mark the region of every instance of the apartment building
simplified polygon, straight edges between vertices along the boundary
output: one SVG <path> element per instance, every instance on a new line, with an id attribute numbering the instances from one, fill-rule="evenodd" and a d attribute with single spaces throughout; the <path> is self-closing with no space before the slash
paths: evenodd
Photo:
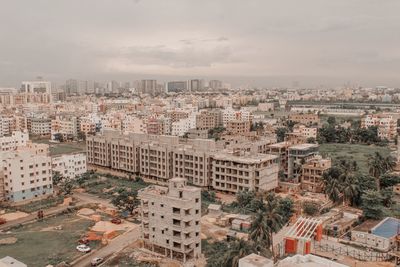
<path id="1" fill-rule="evenodd" d="M 214 140 L 202 139 L 189 139 L 184 142 L 177 137 L 171 136 L 157 136 L 142 134 L 131 134 L 122 136 L 111 132 L 104 136 L 90 136 L 87 140 L 87 159 L 88 163 L 123 171 L 140 174 L 143 178 L 155 183 L 165 184 L 171 179 L 175 177 L 185 178 L 192 184 L 203 187 L 213 187 L 217 190 L 235 192 L 246 188 L 251 189 L 269 190 L 275 186 L 277 179 L 278 165 L 277 161 L 278 157 L 254 152 L 259 146 L 252 148 L 250 151 L 234 157 L 228 153 L 224 154 L 217 153 L 217 144 Z M 237 173 L 236 177 L 242 184 L 238 186 L 222 186 L 218 183 L 216 188 L 213 183 L 215 170 L 214 165 L 219 155 L 228 156 L 234 161 L 233 166 L 238 164 L 247 166 L 249 176 L 238 171 L 232 171 Z M 238 147 L 237 151 L 247 151 L 246 145 L 243 149 Z M 242 175 L 246 178 L 247 182 L 243 179 Z"/>
<path id="2" fill-rule="evenodd" d="M 317 136 L 318 128 L 316 127 L 308 127 L 304 125 L 296 125 L 293 130 L 293 133 L 295 133 L 299 134 L 307 139 L 310 138 L 315 138 L 316 140 Z"/>
<path id="3" fill-rule="evenodd" d="M 0 116 L 0 137 L 10 135 L 15 128 L 15 122 L 13 118 L 14 117 L 6 116 Z"/>
<path id="4" fill-rule="evenodd" d="M 80 126 L 80 131 L 85 134 L 85 136 L 93 134 L 97 133 L 96 132 L 96 123 L 88 120 L 84 121 L 81 121 Z"/>
<path id="5" fill-rule="evenodd" d="M 1 199 L 12 204 L 22 204 L 34 200 L 36 200 L 47 197 L 53 194 L 51 157 L 48 154 L 48 145 L 42 144 L 29 144 L 28 146 L 20 148 L 18 150 L 5 153 L 2 158 L 0 176 L 0 197 L 4 197 Z"/>
<path id="6" fill-rule="evenodd" d="M 209 130 L 217 127 L 222 126 L 222 116 L 221 111 L 217 110 L 212 111 L 206 110 L 205 110 L 196 115 L 196 129 L 201 130 Z"/>
<path id="7" fill-rule="evenodd" d="M 235 135 L 241 135 L 246 134 L 250 132 L 251 124 L 251 123 L 252 122 L 248 121 L 237 120 L 227 121 L 226 129 L 230 134 Z"/>
<path id="8" fill-rule="evenodd" d="M 36 117 L 32 118 L 28 118 L 28 129 L 31 134 L 39 136 L 46 136 L 51 134 L 51 120 L 50 118 L 40 117 Z"/>
<path id="9" fill-rule="evenodd" d="M 302 168 L 302 165 L 313 158 L 318 155 L 319 151 L 318 153 L 319 145 L 317 144 L 313 144 L 303 143 L 305 144 L 301 144 L 290 146 L 288 150 L 288 176 L 289 178 L 293 178 L 296 180 L 300 177 Z"/>
<path id="10" fill-rule="evenodd" d="M 237 150 L 238 151 L 217 153 L 213 156 L 212 169 L 212 186 L 214 189 L 228 193 L 236 193 L 243 190 L 260 191 L 268 191 L 272 190 L 278 186 L 278 172 L 279 168 L 278 161 L 278 157 L 273 155 L 259 154 L 252 154 Z"/>
<path id="11" fill-rule="evenodd" d="M 55 140 L 57 135 L 61 135 L 64 141 L 65 140 L 72 139 L 76 138 L 80 129 L 80 119 L 74 116 L 67 117 L 57 116 L 56 118 L 51 121 L 51 140 Z"/>
<path id="12" fill-rule="evenodd" d="M 237 120 L 250 121 L 252 120 L 252 116 L 250 112 L 246 110 L 234 110 L 234 109 L 230 107 L 231 108 L 227 108 L 222 111 L 222 117 L 223 125 L 225 126 L 227 125 L 229 121 Z"/>
<path id="13" fill-rule="evenodd" d="M 65 154 L 58 156 L 52 158 L 52 166 L 53 172 L 59 172 L 63 177 L 71 179 L 75 179 L 78 176 L 82 175 L 87 171 L 86 156 L 84 153 L 78 153 L 76 154 Z"/>
<path id="14" fill-rule="evenodd" d="M 318 155 L 302 165 L 302 173 L 300 181 L 302 189 L 311 192 L 317 193 L 321 193 L 323 189 L 322 182 L 322 178 L 323 174 L 331 168 L 332 165 L 330 157 L 325 159 Z"/>
<path id="15" fill-rule="evenodd" d="M 21 147 L 26 146 L 29 140 L 29 135 L 27 132 L 15 131 L 13 131 L 11 136 L 8 136 L 0 137 L 0 152 L 12 151 L 18 149 L 16 148 Z"/>
<path id="16" fill-rule="evenodd" d="M 186 180 L 182 178 L 171 178 L 168 183 L 168 187 L 164 187 L 153 185 L 143 189 L 139 190 L 138 195 L 140 200 L 141 226 L 141 238 L 147 247 L 170 258 L 185 262 L 195 259 L 201 256 L 201 239 L 200 235 L 201 203 L 201 189 L 194 187 L 188 186 Z"/>
<path id="17" fill-rule="evenodd" d="M 147 121 L 146 125 L 147 133 L 149 134 L 156 135 L 160 135 L 169 134 L 170 132 L 170 126 L 169 120 L 167 120 L 159 118 L 149 118 Z"/>
<path id="18" fill-rule="evenodd" d="M 383 139 L 394 140 L 397 134 L 397 121 L 392 115 L 388 114 L 372 114 L 364 116 L 361 120 L 361 128 L 368 128 L 372 126 L 376 126 L 378 130 L 378 136 Z"/>
<path id="19" fill-rule="evenodd" d="M 194 129 L 195 127 L 195 120 L 192 118 L 187 118 L 176 122 L 172 122 L 171 125 L 171 135 L 178 136 L 184 136 L 190 129 Z"/>
<path id="20" fill-rule="evenodd" d="M 209 141 L 211 140 L 202 140 L 201 144 L 196 146 L 186 145 L 180 145 L 176 147 L 173 151 L 173 164 L 172 173 L 173 177 L 185 178 L 188 182 L 197 186 L 205 187 L 210 185 L 210 181 L 212 165 L 212 154 L 215 150 L 215 143 Z"/>
<path id="21" fill-rule="evenodd" d="M 320 123 L 320 119 L 318 114 L 312 113 L 293 113 L 289 115 L 289 121 L 292 121 L 298 123 L 303 124 L 307 126 L 315 125 L 319 125 Z"/>

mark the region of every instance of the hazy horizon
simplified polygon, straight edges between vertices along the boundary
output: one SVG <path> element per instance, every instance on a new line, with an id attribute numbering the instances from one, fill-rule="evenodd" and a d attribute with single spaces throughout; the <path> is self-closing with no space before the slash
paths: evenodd
<path id="1" fill-rule="evenodd" d="M 259 0 L 245 1 L 233 0 L 205 1 L 183 0 L 84 0 L 55 1 L 49 0 L 1 0 L 0 19 L 0 33 L 2 37 L 0 44 L 0 86 L 17 86 L 21 80 L 31 80 L 40 75 L 48 80 L 59 82 L 72 78 L 78 79 L 131 81 L 144 78 L 153 78 L 161 81 L 188 78 L 220 79 L 235 86 L 248 84 L 254 86 L 290 86 L 296 81 L 302 86 L 340 86 L 348 82 L 365 86 L 383 85 L 400 88 L 400 51 L 398 47 L 400 36 L 392 33 L 398 32 L 400 25 L 400 1 L 392 0 L 338 0 L 334 1 L 320 0 L 287 0 L 279 1 Z"/>

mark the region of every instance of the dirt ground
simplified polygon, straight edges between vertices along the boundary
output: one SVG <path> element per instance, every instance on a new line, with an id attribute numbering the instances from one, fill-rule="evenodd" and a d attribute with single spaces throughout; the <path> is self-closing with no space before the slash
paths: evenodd
<path id="1" fill-rule="evenodd" d="M 136 225 L 126 222 L 124 222 L 120 224 L 114 224 L 109 221 L 98 221 L 91 229 L 92 231 L 99 232 L 119 231 L 126 231 L 133 228 Z"/>
<path id="2" fill-rule="evenodd" d="M 232 231 L 227 227 L 222 227 L 215 224 L 216 219 L 211 217 L 207 215 L 206 215 L 201 218 L 201 238 L 204 239 L 210 238 L 221 241 L 222 240 L 226 239 L 226 236 L 229 231 Z M 240 238 L 246 239 L 248 238 L 248 234 L 244 233 L 237 232 L 237 237 Z"/>
<path id="3" fill-rule="evenodd" d="M 221 192 L 216 192 L 216 197 L 222 202 L 226 204 L 229 204 L 235 201 L 236 200 L 236 196 L 235 195 L 220 193 Z"/>
<path id="4" fill-rule="evenodd" d="M 5 221 L 10 221 L 15 220 L 29 216 L 29 214 L 24 212 L 10 212 L 12 213 L 8 213 L 0 215 L 0 218 L 7 220 Z"/>

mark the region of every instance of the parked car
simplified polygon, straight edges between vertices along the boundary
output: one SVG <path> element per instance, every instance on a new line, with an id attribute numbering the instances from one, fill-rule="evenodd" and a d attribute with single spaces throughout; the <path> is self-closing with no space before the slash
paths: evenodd
<path id="1" fill-rule="evenodd" d="M 100 257 L 95 257 L 97 258 L 93 258 L 91 261 L 91 266 L 95 266 L 99 265 L 99 264 L 104 262 L 104 259 Z"/>
<path id="2" fill-rule="evenodd" d="M 2 218 L 0 218 L 0 225 L 5 224 L 7 222 L 6 219 Z"/>
<path id="3" fill-rule="evenodd" d="M 121 224 L 122 223 L 121 219 L 117 218 L 113 218 L 111 221 L 112 223 L 117 224 Z"/>
<path id="4" fill-rule="evenodd" d="M 89 246 L 82 244 L 84 245 L 79 245 L 75 248 L 79 251 L 82 252 L 87 253 L 91 251 L 91 248 Z"/>

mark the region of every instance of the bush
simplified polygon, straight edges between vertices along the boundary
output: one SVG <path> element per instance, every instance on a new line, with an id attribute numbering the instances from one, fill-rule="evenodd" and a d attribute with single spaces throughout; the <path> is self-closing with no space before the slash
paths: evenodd
<path id="1" fill-rule="evenodd" d="M 303 207 L 303 211 L 306 215 L 311 216 L 315 216 L 319 211 L 319 204 L 313 201 L 305 201 L 302 206 Z"/>

